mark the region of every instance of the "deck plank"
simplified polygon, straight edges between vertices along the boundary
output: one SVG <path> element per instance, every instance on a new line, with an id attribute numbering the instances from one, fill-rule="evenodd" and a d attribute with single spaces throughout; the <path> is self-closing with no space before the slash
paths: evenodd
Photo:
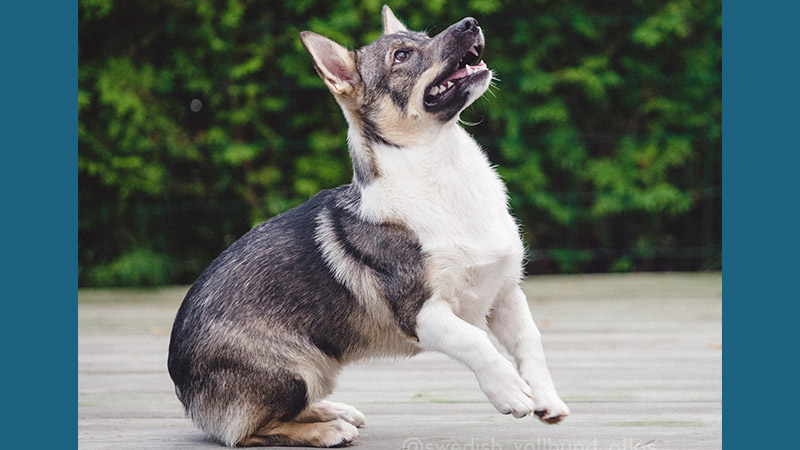
<path id="1" fill-rule="evenodd" d="M 573 413 L 564 423 L 548 427 L 531 418 L 516 419 L 498 414 L 485 399 L 470 371 L 440 354 L 423 354 L 409 360 L 364 362 L 346 368 L 331 399 L 353 404 L 368 416 L 353 449 L 444 450 L 721 449 L 722 300 L 721 273 L 554 276 L 528 278 L 524 286 L 543 336 L 548 360 L 559 391 Z M 88 290 L 79 291 L 78 424 L 79 449 L 217 449 L 222 447 L 210 441 L 185 417 L 166 370 L 167 349 L 172 320 L 186 290 L 185 286 L 152 291 Z"/>

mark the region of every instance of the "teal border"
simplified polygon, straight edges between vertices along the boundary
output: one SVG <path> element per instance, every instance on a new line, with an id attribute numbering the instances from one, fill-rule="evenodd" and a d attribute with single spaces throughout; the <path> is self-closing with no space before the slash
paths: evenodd
<path id="1" fill-rule="evenodd" d="M 4 285 L 2 296 L 3 370 L 7 413 L 4 422 L 3 448 L 24 448 L 34 446 L 77 447 L 77 191 L 77 2 L 11 2 L 3 7 L 0 31 L 3 52 L 3 100 L 0 106 L 2 188 Z"/>
<path id="2" fill-rule="evenodd" d="M 796 371 L 790 368 L 790 361 L 795 360 L 798 322 L 795 307 L 800 299 L 797 286 L 798 270 L 798 195 L 800 191 L 798 157 L 800 153 L 798 99 L 800 74 L 797 62 L 797 4 L 771 2 L 756 4 L 744 2 L 723 2 L 723 384 L 723 447 L 727 449 L 782 448 L 796 440 L 789 434 L 795 427 Z"/>
<path id="3" fill-rule="evenodd" d="M 789 3 L 724 2 L 723 9 L 723 306 L 724 350 L 723 374 L 724 448 L 779 448 L 794 441 L 787 434 L 793 429 L 794 371 L 788 364 L 796 342 L 794 305 L 798 302 L 796 283 L 799 222 L 797 217 L 798 171 L 798 91 L 796 6 Z M 5 446 L 76 442 L 77 335 L 77 3 L 57 2 L 46 4 L 17 2 L 4 7 L 1 31 L 6 66 L 3 72 L 5 100 L 2 104 L 3 152 L 3 222 L 7 281 L 3 304 L 7 403 L 14 409 L 6 424 Z"/>

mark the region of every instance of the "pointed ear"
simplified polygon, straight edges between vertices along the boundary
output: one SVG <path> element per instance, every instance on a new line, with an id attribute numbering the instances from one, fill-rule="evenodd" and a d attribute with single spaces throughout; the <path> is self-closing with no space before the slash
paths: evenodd
<path id="1" fill-rule="evenodd" d="M 403 31 L 408 31 L 406 27 L 397 19 L 391 10 L 387 5 L 384 5 L 382 10 L 383 26 L 383 34 L 386 35 L 392 34 Z"/>
<path id="2" fill-rule="evenodd" d="M 354 52 L 350 51 L 328 38 L 312 32 L 306 31 L 299 33 L 302 43 L 313 59 L 316 70 L 331 92 L 335 95 L 348 95 L 353 93 L 355 88 L 360 82 L 360 77 L 357 70 Z"/>

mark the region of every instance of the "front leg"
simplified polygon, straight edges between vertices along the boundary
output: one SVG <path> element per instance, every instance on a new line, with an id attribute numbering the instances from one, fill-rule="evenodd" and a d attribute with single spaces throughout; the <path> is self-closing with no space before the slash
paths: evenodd
<path id="1" fill-rule="evenodd" d="M 530 387 L 518 374 L 511 362 L 500 354 L 490 341 L 486 333 L 456 316 L 450 305 L 446 301 L 431 299 L 424 304 L 417 316 L 417 336 L 421 347 L 427 350 L 439 351 L 468 366 L 474 373 L 482 390 L 496 409 L 504 414 L 510 414 L 518 418 L 530 414 L 534 408 Z"/>
<path id="2" fill-rule="evenodd" d="M 569 408 L 558 396 L 547 365 L 541 339 L 541 335 L 532 318 L 525 295 L 519 285 L 514 285 L 501 292 L 493 306 L 488 323 L 491 331 L 512 355 L 517 363 L 520 375 L 531 387 L 535 404 L 535 413 L 543 421 L 549 423 L 558 423 L 570 413 Z"/>

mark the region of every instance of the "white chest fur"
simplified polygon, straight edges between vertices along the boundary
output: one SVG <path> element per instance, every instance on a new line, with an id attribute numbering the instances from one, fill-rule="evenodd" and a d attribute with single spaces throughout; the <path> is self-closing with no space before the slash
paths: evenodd
<path id="1" fill-rule="evenodd" d="M 375 148 L 376 158 L 382 175 L 362 190 L 361 216 L 368 220 L 401 223 L 415 232 L 429 258 L 428 275 L 435 295 L 452 303 L 456 314 L 473 324 L 483 321 L 498 293 L 507 283 L 516 283 L 520 280 L 523 249 L 517 225 L 508 211 L 505 187 L 476 142 L 460 127 L 453 123 L 428 145 L 416 148 Z"/>

